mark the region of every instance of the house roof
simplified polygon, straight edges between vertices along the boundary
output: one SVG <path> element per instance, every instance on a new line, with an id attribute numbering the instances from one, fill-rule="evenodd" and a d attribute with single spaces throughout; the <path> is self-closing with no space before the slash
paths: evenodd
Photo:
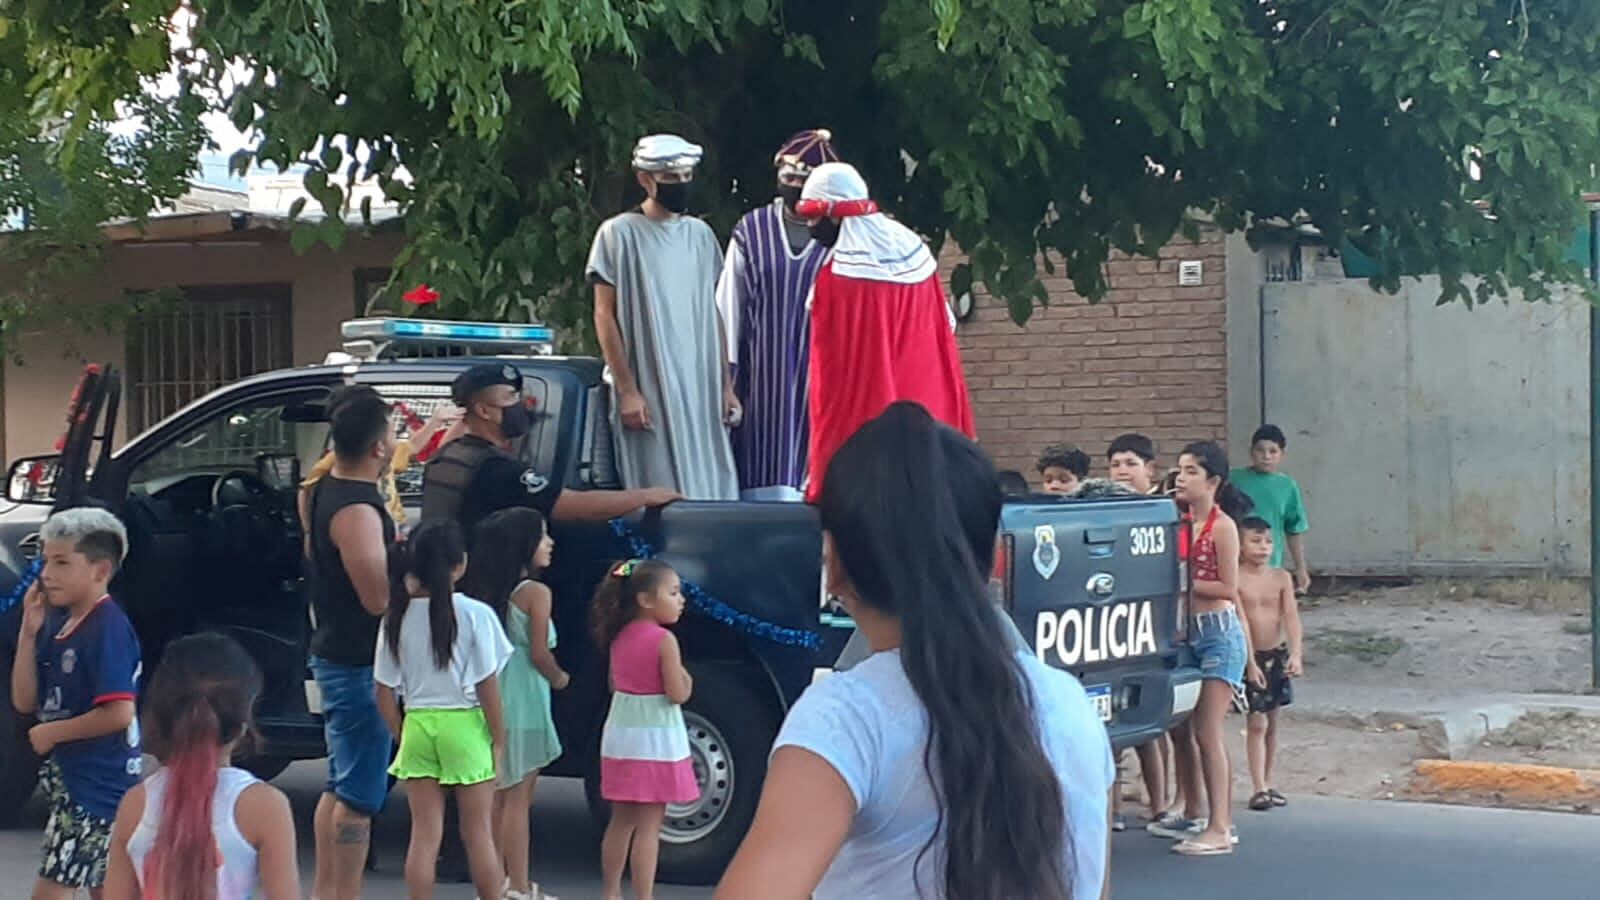
<path id="1" fill-rule="evenodd" d="M 181 211 L 151 216 L 142 221 L 130 220 L 110 223 L 102 227 L 102 233 L 111 242 L 125 244 L 233 242 L 238 243 L 271 243 L 285 240 L 297 223 L 287 215 L 241 210 L 208 210 L 195 212 Z M 385 231 L 398 226 L 399 216 L 374 214 L 372 230 Z M 313 216 L 302 216 L 298 221 L 303 224 L 317 221 Z M 357 216 L 349 225 L 358 226 L 362 224 Z"/>

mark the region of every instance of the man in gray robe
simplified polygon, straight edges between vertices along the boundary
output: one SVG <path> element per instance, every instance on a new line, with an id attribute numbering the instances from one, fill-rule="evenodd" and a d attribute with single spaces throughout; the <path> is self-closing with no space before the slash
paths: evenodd
<path id="1" fill-rule="evenodd" d="M 714 291 L 723 262 L 720 244 L 705 221 L 684 215 L 702 148 L 674 135 L 654 135 L 639 140 L 632 164 L 647 198 L 638 208 L 606 221 L 597 232 L 586 271 L 595 293 L 595 325 L 613 389 L 612 416 L 619 471 L 625 487 L 671 487 L 690 500 L 737 500 L 739 485 L 727 429 L 743 415 L 733 389 Z"/>

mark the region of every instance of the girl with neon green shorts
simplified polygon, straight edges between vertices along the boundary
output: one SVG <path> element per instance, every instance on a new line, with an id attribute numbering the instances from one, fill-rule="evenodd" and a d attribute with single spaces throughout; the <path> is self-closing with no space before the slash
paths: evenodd
<path id="1" fill-rule="evenodd" d="M 504 878 L 492 824 L 497 763 L 505 746 L 505 730 L 497 675 L 513 651 L 494 612 L 487 605 L 454 591 L 466 568 L 465 540 L 454 521 L 424 522 L 405 543 L 391 551 L 391 603 L 384 621 L 374 665 L 380 710 L 400 746 L 390 773 L 404 783 L 413 826 L 404 871 L 410 898 L 431 897 L 442 836 L 445 791 L 454 791 L 460 812 L 461 835 L 478 897 L 500 897 Z"/>

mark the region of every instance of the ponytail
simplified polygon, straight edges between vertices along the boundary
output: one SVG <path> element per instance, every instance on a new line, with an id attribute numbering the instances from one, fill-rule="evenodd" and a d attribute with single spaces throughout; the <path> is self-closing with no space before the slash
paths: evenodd
<path id="1" fill-rule="evenodd" d="M 1218 507 L 1231 518 L 1237 521 L 1247 516 L 1254 508 L 1254 502 L 1224 475 L 1224 479 L 1218 490 L 1216 500 Z"/>
<path id="2" fill-rule="evenodd" d="M 142 871 L 143 899 L 182 898 L 186 900 L 216 900 L 219 862 L 213 828 L 213 802 L 218 780 L 218 760 L 221 750 L 243 739 L 262 678 L 250 657 L 236 642 L 222 635 L 207 633 L 183 638 L 169 645 L 150 683 L 145 710 L 146 747 L 161 760 L 165 777 L 157 838 Z"/>
<path id="3" fill-rule="evenodd" d="M 216 895 L 216 872 L 218 864 L 213 826 L 213 801 L 218 779 L 219 722 L 209 702 L 202 698 L 189 703 L 172 731 L 165 765 L 166 781 L 162 799 L 160 837 L 146 859 L 143 879 L 145 900 L 165 898 L 212 900 Z"/>
<path id="4" fill-rule="evenodd" d="M 407 576 L 416 580 L 427 593 L 431 651 L 435 667 L 441 669 L 449 667 L 458 630 L 454 607 L 455 570 L 467 559 L 460 527 L 452 520 L 437 520 L 420 525 L 404 544 L 396 546 L 391 553 L 391 599 L 384 623 L 384 638 L 390 652 L 398 659 L 400 655 L 401 627 L 412 598 L 406 583 Z"/>
<path id="5" fill-rule="evenodd" d="M 930 732 L 921 757 L 937 805 L 937 823 L 913 870 L 918 895 L 937 893 L 966 900 L 1071 900 L 1073 877 L 1070 833 L 1062 787 L 1042 743 L 1034 694 L 987 590 L 984 561 L 992 552 L 1001 506 L 999 479 L 992 463 L 975 444 L 935 422 L 922 406 L 899 402 L 856 432 L 831 460 L 819 504 L 823 526 L 860 602 L 898 620 L 902 631 L 901 664 L 926 713 Z M 942 840 L 942 892 L 921 885 L 921 861 Z"/>
<path id="6" fill-rule="evenodd" d="M 655 591 L 672 569 L 666 563 L 656 560 L 624 560 L 613 564 L 598 587 L 591 608 L 591 630 L 597 645 L 607 650 L 623 629 L 638 616 L 638 595 Z"/>

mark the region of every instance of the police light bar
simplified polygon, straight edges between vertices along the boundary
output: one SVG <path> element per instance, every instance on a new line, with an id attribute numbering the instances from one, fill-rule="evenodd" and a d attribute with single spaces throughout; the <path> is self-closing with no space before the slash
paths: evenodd
<path id="1" fill-rule="evenodd" d="M 358 358 L 376 358 L 400 347 L 427 348 L 454 347 L 499 354 L 550 355 L 554 348 L 554 330 L 541 324 L 510 324 L 383 317 L 352 320 L 342 324 L 341 334 L 345 351 Z"/>

